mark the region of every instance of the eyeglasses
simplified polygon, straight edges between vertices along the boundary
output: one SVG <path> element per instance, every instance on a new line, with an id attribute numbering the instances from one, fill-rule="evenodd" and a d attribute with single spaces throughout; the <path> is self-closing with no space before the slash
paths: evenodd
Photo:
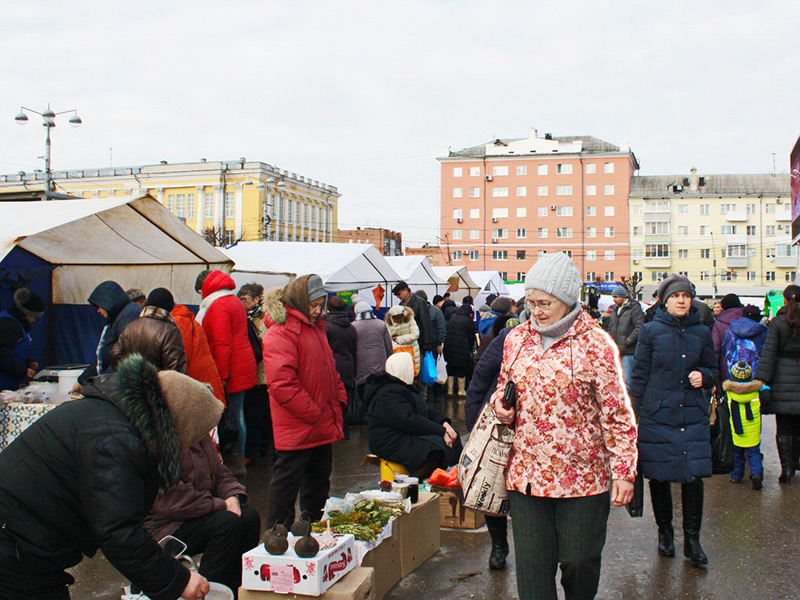
<path id="1" fill-rule="evenodd" d="M 526 300 L 526 305 L 530 307 L 532 310 L 539 309 L 546 312 L 550 310 L 552 306 L 553 302 L 551 301 L 543 301 L 535 302 L 537 301 Z"/>

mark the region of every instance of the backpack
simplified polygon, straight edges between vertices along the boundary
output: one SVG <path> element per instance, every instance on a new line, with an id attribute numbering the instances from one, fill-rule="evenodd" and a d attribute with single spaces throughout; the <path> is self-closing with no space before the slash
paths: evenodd
<path id="1" fill-rule="evenodd" d="M 720 373 L 720 380 L 731 379 L 731 368 L 739 361 L 743 361 L 747 363 L 751 366 L 753 374 L 757 371 L 760 356 L 755 343 L 752 339 L 739 337 L 734 334 L 729 328 L 724 335 L 722 347 L 722 353 L 725 359 L 726 373 Z"/>

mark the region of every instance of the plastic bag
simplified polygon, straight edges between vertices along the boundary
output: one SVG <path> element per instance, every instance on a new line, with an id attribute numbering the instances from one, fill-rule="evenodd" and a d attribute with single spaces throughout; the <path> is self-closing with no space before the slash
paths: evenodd
<path id="1" fill-rule="evenodd" d="M 331 497 L 327 499 L 324 508 L 324 513 L 321 520 L 326 520 L 330 518 L 330 514 L 334 512 L 340 514 L 347 514 L 353 511 L 356 503 L 350 498 L 345 498 Z"/>
<path id="2" fill-rule="evenodd" d="M 446 363 L 444 359 L 443 355 L 440 354 L 436 362 L 436 370 L 437 374 L 436 379 L 436 383 L 443 385 L 447 382 L 448 375 L 447 374 Z"/>
<path id="3" fill-rule="evenodd" d="M 437 374 L 436 363 L 432 353 L 433 352 L 427 351 L 424 356 L 421 367 L 420 380 L 421 383 L 429 386 L 436 382 L 437 378 Z"/>

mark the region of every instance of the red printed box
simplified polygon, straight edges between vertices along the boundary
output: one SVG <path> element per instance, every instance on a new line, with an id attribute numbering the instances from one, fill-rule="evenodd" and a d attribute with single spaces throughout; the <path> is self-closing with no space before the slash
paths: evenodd
<path id="1" fill-rule="evenodd" d="M 244 554 L 242 558 L 243 569 L 242 588 L 249 590 L 264 591 L 287 594 L 291 593 L 315 596 L 321 595 L 330 587 L 356 566 L 354 550 L 354 536 L 349 534 L 335 534 L 336 545 L 326 550 L 320 551 L 317 556 L 307 559 L 301 558 L 296 555 L 291 544 L 285 555 L 270 555 L 262 544 Z"/>

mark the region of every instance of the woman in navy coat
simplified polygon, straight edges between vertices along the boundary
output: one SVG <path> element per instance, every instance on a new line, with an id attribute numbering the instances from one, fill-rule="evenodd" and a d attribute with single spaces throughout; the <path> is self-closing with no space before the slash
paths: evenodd
<path id="1" fill-rule="evenodd" d="M 665 556 L 675 556 L 673 525 L 671 483 L 681 483 L 683 513 L 684 553 L 694 566 L 705 565 L 708 560 L 699 543 L 703 506 L 703 478 L 712 474 L 709 420 L 709 400 L 702 390 L 713 387 L 718 368 L 710 331 L 702 322 L 701 314 L 692 306 L 693 286 L 686 276 L 672 274 L 661 282 L 657 294 L 664 306 L 658 309 L 653 320 L 640 328 L 630 392 L 639 417 L 639 463 L 641 472 L 649 481 L 654 514 L 658 528 L 658 552 Z"/>

